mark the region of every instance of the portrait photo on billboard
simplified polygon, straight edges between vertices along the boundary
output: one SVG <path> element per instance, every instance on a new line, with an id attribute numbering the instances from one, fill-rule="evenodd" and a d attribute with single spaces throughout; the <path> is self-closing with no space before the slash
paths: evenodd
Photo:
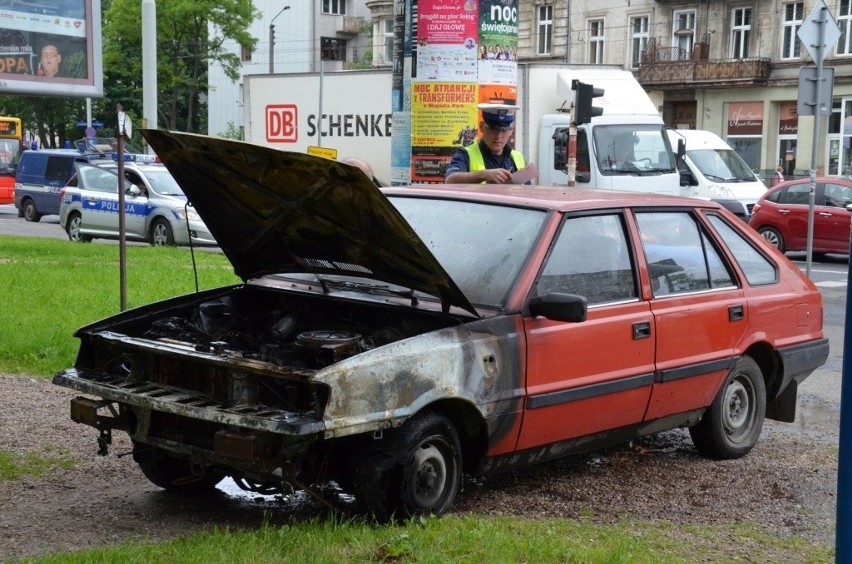
<path id="1" fill-rule="evenodd" d="M 54 0 L 50 1 L 0 0 L 0 93 L 97 97 L 103 97 L 102 70 L 100 0 Z"/>

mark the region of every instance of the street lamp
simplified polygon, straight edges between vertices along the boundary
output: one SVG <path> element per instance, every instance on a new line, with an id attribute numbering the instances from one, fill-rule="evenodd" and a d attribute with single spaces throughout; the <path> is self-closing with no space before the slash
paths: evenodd
<path id="1" fill-rule="evenodd" d="M 272 74 L 274 71 L 274 46 L 275 42 L 274 37 L 274 20 L 286 10 L 290 9 L 290 5 L 286 5 L 270 20 L 269 31 L 269 42 L 270 46 L 269 51 L 269 74 Z"/>

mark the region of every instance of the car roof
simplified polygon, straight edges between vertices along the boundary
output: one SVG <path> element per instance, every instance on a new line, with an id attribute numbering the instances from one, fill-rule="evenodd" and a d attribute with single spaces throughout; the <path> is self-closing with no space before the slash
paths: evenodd
<path id="1" fill-rule="evenodd" d="M 402 187 L 386 187 L 381 190 L 388 196 L 398 196 L 415 195 L 422 197 L 438 197 L 472 201 L 477 201 L 563 212 L 578 210 L 627 207 L 701 207 L 711 209 L 720 209 L 720 205 L 713 201 L 662 194 L 622 191 L 574 188 L 559 186 L 472 184 L 467 185 L 437 184 L 439 185 L 413 185 Z"/>

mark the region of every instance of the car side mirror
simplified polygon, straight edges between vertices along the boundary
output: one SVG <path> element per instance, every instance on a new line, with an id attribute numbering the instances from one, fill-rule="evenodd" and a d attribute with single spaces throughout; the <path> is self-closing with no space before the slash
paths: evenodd
<path id="1" fill-rule="evenodd" d="M 536 316 L 541 316 L 555 321 L 574 322 L 581 322 L 586 320 L 587 312 L 587 301 L 585 297 L 577 295 L 556 292 L 552 292 L 545 295 L 536 297 L 530 300 L 529 307 L 531 313 Z"/>
<path id="2" fill-rule="evenodd" d="M 138 196 L 142 193 L 138 186 L 132 184 L 127 188 L 126 192 L 132 196 Z"/>
<path id="3" fill-rule="evenodd" d="M 684 139 L 680 139 L 678 140 L 677 151 L 677 156 L 678 160 L 682 160 L 685 158 L 686 152 L 685 141 Z"/>

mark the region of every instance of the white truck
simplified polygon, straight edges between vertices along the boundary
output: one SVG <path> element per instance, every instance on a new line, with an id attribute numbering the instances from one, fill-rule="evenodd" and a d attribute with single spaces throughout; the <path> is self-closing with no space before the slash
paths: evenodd
<path id="1" fill-rule="evenodd" d="M 687 174 L 689 181 L 686 189 L 691 196 L 715 199 L 732 199 L 741 202 L 750 214 L 755 203 L 768 189 L 743 160 L 727 143 L 714 133 L 702 130 L 668 129 L 668 135 L 672 146 L 677 146 L 680 140 L 684 141 L 686 149 L 685 158 L 677 163 L 682 174 Z"/>
<path id="2" fill-rule="evenodd" d="M 518 64 L 517 103 L 520 107 L 513 144 L 540 170 L 536 183 L 544 185 L 567 185 L 566 168 L 567 145 L 564 141 L 570 121 L 574 92 L 571 85 L 575 79 L 604 90 L 603 96 L 594 99 L 594 105 L 603 108 L 603 114 L 577 127 L 577 170 L 575 181 L 578 187 L 697 196 L 689 185 L 690 179 L 677 170 L 678 146 L 670 143 L 663 120 L 654 104 L 630 72 L 611 67 L 579 67 L 561 64 L 533 64 Z M 391 177 L 392 71 L 343 71 L 323 74 L 313 73 L 246 76 L 244 84 L 246 141 L 301 153 L 318 146 L 336 150 L 336 158 L 356 157 L 370 163 L 379 179 L 386 180 Z M 318 116 L 321 111 L 323 117 L 321 135 Z"/>

